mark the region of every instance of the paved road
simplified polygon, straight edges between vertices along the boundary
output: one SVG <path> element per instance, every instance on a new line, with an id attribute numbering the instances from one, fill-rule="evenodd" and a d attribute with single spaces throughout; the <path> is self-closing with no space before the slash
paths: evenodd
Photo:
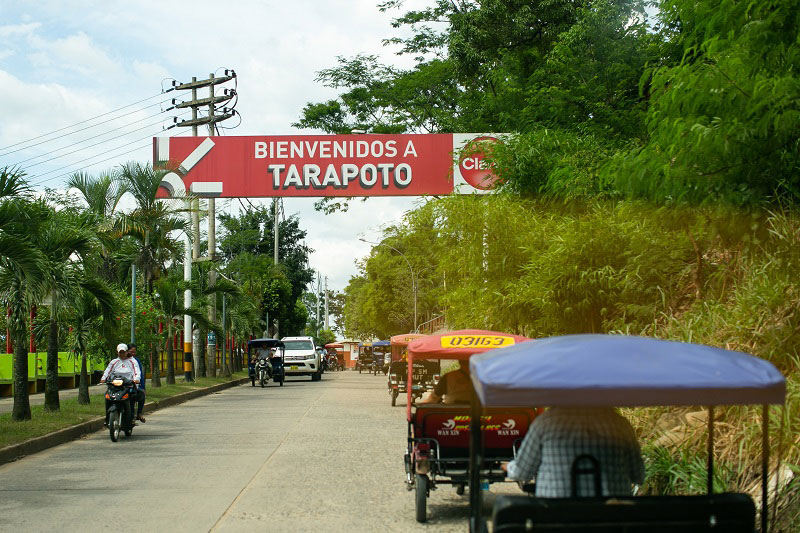
<path id="1" fill-rule="evenodd" d="M 464 531 L 467 526 L 468 495 L 458 497 L 450 486 L 431 493 L 428 525 L 415 523 L 413 493 L 405 491 L 402 457 L 406 445 L 405 405 L 391 408 L 383 377 L 347 372 L 325 374 L 322 382 L 288 381 L 282 389 L 272 384 L 265 389 L 241 386 L 151 414 L 146 424 L 135 429 L 132 439 L 111 444 L 106 431 L 0 467 L 0 531 L 96 531 L 121 528 L 122 523 L 141 531 Z"/>

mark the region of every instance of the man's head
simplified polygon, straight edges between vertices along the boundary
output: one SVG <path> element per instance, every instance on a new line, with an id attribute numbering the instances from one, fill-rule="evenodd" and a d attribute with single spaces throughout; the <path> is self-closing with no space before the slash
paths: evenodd
<path id="1" fill-rule="evenodd" d="M 120 343 L 117 347 L 117 354 L 120 359 L 126 359 L 128 356 L 128 347 L 125 343 Z"/>
<path id="2" fill-rule="evenodd" d="M 467 360 L 459 360 L 459 366 L 461 370 L 468 373 L 470 372 L 469 361 Z"/>
<path id="3" fill-rule="evenodd" d="M 137 346 L 135 343 L 131 343 L 127 345 L 128 347 L 128 354 L 131 358 L 136 356 L 136 352 Z"/>

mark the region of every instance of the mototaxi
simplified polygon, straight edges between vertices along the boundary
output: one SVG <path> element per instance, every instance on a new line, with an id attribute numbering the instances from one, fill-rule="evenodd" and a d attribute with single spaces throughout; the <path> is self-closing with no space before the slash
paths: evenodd
<path id="1" fill-rule="evenodd" d="M 265 357 L 269 359 L 273 381 L 283 386 L 285 379 L 285 363 L 284 344 L 281 340 L 269 338 L 251 339 L 247 344 L 248 366 L 248 372 L 253 387 L 255 386 L 256 376 L 256 368 L 255 364 L 258 357 Z"/>
<path id="2" fill-rule="evenodd" d="M 471 379 L 473 384 L 472 421 L 500 405 L 521 408 L 532 406 L 600 406 L 605 407 L 708 406 L 706 490 L 705 495 L 606 497 L 596 493 L 593 497 L 576 497 L 576 473 L 579 456 L 572 464 L 572 498 L 537 498 L 530 495 L 501 495 L 495 499 L 492 517 L 493 531 L 526 531 L 575 533 L 581 531 L 623 531 L 633 533 L 657 531 L 752 533 L 755 529 L 755 504 L 748 494 L 714 492 L 714 406 L 733 405 L 762 405 L 761 532 L 767 532 L 769 446 L 768 441 L 769 405 L 785 403 L 786 380 L 771 363 L 748 354 L 695 344 L 621 335 L 569 335 L 541 339 L 486 353 L 470 360 Z M 488 525 L 482 518 L 481 472 L 470 469 L 470 531 L 488 531 Z M 482 439 L 471 421 L 470 465 L 480 464 L 492 455 L 488 438 Z M 595 478 L 595 491 L 599 492 L 602 469 L 595 460 L 595 467 L 587 472 Z"/>
<path id="3" fill-rule="evenodd" d="M 408 344 L 412 341 L 426 336 L 422 334 L 409 334 L 397 335 L 390 337 L 391 359 L 387 373 L 387 390 L 391 399 L 391 405 L 395 407 L 398 396 L 407 392 L 408 376 L 406 353 Z M 413 362 L 412 375 L 412 399 L 420 398 L 425 392 L 432 390 L 438 382 L 440 377 L 440 364 L 438 360 Z"/>
<path id="4" fill-rule="evenodd" d="M 404 456 L 407 490 L 415 490 L 415 515 L 418 522 L 427 521 L 427 500 L 431 492 L 445 484 L 453 485 L 461 496 L 470 480 L 470 434 L 475 431 L 486 441 L 487 451 L 477 470 L 483 483 L 505 482 L 505 474 L 499 465 L 514 458 L 516 451 L 538 411 L 529 407 L 494 407 L 483 412 L 480 426 L 476 429 L 471 426 L 471 404 L 445 404 L 413 403 L 413 390 L 408 387 L 406 393 L 407 401 L 406 414 L 408 427 L 407 448 Z M 483 330 L 467 329 L 426 336 L 412 341 L 408 346 L 408 381 L 413 383 L 413 367 L 417 362 L 432 360 L 468 360 L 473 356 L 495 348 L 512 346 L 530 340 L 522 336 Z"/>

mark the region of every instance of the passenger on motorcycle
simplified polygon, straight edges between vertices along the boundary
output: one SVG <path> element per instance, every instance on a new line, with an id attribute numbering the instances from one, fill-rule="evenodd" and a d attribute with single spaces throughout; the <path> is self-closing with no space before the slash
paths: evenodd
<path id="1" fill-rule="evenodd" d="M 137 361 L 129 356 L 127 344 L 121 343 L 117 347 L 117 353 L 118 357 L 110 361 L 101 378 L 100 383 L 104 384 L 108 378 L 115 374 L 124 375 L 128 375 L 135 385 L 139 384 L 141 380 L 141 373 Z M 106 399 L 106 418 L 105 425 L 108 425 L 108 413 L 109 401 Z"/>
<path id="2" fill-rule="evenodd" d="M 136 354 L 137 345 L 131 342 L 128 346 L 128 351 L 129 355 L 139 365 L 140 374 L 142 377 L 141 382 L 138 387 L 137 394 L 137 402 L 136 419 L 143 423 L 147 422 L 142 415 L 146 397 L 146 381 L 143 366 Z"/>

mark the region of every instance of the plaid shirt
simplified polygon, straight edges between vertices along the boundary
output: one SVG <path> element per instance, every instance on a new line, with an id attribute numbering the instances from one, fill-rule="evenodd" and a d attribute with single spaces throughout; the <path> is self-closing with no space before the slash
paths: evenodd
<path id="1" fill-rule="evenodd" d="M 550 409 L 535 419 L 514 459 L 508 466 L 508 478 L 525 481 L 536 478 L 536 497 L 555 498 L 572 496 L 571 470 L 574 458 L 587 453 L 597 459 L 600 465 L 603 496 L 630 496 L 632 483 L 641 484 L 644 478 L 644 466 L 636 436 L 628 421 L 611 408 L 571 408 L 562 407 Z M 594 496 L 593 476 L 589 474 L 578 475 L 578 496 Z"/>

